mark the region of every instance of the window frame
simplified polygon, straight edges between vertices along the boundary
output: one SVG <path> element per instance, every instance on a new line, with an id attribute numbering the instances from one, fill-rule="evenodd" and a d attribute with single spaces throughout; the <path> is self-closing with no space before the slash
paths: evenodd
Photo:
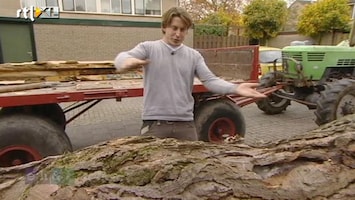
<path id="1" fill-rule="evenodd" d="M 126 14 L 130 15 L 134 15 L 134 11 L 133 13 L 134 9 L 134 4 L 132 4 L 132 1 L 134 0 L 128 0 L 129 2 L 130 7 L 130 11 L 128 12 L 124 12 L 124 8 L 123 4 L 124 2 L 123 1 L 125 0 L 121 0 L 121 14 L 124 14 L 128 15 Z"/>
<path id="2" fill-rule="evenodd" d="M 138 15 L 145 15 L 145 0 L 134 0 L 134 13 Z M 138 8 L 137 4 L 139 4 L 136 2 L 141 1 L 142 5 L 142 13 L 138 13 L 137 10 L 137 6 Z"/>
<path id="3" fill-rule="evenodd" d="M 147 14 L 147 7 L 146 6 L 147 2 L 145 2 L 149 0 L 143 0 L 144 2 L 144 15 L 147 16 L 162 16 L 162 0 L 160 0 L 160 14 L 159 15 Z"/>
<path id="4" fill-rule="evenodd" d="M 94 14 L 115 15 L 120 15 L 139 16 L 160 17 L 162 16 L 162 6 L 163 0 L 153 0 L 155 1 L 159 1 L 160 5 L 160 14 L 147 14 L 146 9 L 146 4 L 147 0 L 127 0 L 130 4 L 130 12 L 124 12 L 123 1 L 125 0 L 119 0 L 120 8 L 120 12 L 111 12 L 113 11 L 112 6 L 112 1 L 114 0 L 109 0 L 110 4 L 110 11 L 108 12 L 102 12 L 101 1 L 102 0 L 95 0 L 96 4 L 96 12 L 91 12 L 87 11 L 86 7 L 88 6 L 85 6 L 85 11 L 76 11 L 76 6 L 75 1 L 77 0 L 70 0 L 68 1 L 72 1 L 74 6 L 74 10 L 64 10 L 64 0 L 57 0 L 61 12 L 83 13 Z M 136 10 L 136 1 L 143 1 L 143 13 L 137 13 Z M 87 3 L 87 0 L 85 0 L 85 3 Z"/>
<path id="5" fill-rule="evenodd" d="M 45 7 L 54 6 L 52 5 L 48 5 L 46 0 L 20 0 L 20 4 L 22 8 L 27 7 L 33 6 L 38 7 Z M 57 5 L 53 5 L 56 6 L 60 7 L 59 6 L 59 1 L 63 1 L 61 0 L 55 0 Z M 34 2 L 34 4 L 30 3 L 33 2 Z M 41 4 L 43 3 L 46 5 Z"/>

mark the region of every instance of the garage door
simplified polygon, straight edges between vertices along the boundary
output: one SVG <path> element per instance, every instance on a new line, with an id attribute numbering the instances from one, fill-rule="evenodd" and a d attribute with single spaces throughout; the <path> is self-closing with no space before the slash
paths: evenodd
<path id="1" fill-rule="evenodd" d="M 36 51 L 33 32 L 33 28 L 32 23 L 28 22 L 4 21 L 0 21 L 0 63 L 11 62 L 21 62 L 32 61 L 37 60 Z"/>

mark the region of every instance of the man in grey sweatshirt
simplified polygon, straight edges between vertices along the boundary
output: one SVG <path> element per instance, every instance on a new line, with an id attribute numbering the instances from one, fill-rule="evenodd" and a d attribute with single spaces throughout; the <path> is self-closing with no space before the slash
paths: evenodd
<path id="1" fill-rule="evenodd" d="M 256 91 L 257 83 L 244 83 L 237 85 L 226 81 L 215 76 L 209 69 L 200 53 L 194 49 L 182 44 L 189 28 L 192 26 L 192 20 L 189 15 L 184 9 L 177 7 L 173 7 L 163 14 L 162 21 L 162 28 L 163 38 L 160 40 L 142 42 L 132 49 L 128 51 L 119 53 L 115 59 L 115 66 L 119 71 L 123 71 L 137 67 L 144 67 L 144 106 L 142 115 L 143 123 L 141 131 L 141 135 L 152 135 L 161 138 L 165 138 L 170 137 L 185 140 L 198 140 L 195 126 L 193 120 L 194 99 L 192 93 L 194 78 L 197 77 L 209 91 L 219 94 L 237 94 L 243 96 L 258 98 L 264 98 L 266 96 Z"/>

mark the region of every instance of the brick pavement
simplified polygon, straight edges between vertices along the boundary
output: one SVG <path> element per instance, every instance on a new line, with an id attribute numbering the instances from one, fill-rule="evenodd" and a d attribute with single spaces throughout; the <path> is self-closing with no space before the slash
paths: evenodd
<path id="1" fill-rule="evenodd" d="M 67 132 L 73 144 L 74 149 L 78 149 L 90 145 L 103 141 L 126 136 L 138 135 L 141 123 L 142 97 L 135 98 L 124 98 L 120 103 L 112 99 L 108 100 L 104 100 L 70 123 L 67 127 Z M 242 108 L 242 112 L 245 118 L 247 129 L 247 133 L 245 137 L 245 142 L 249 144 L 255 144 L 266 143 L 300 134 L 313 129 L 317 127 L 314 122 L 314 114 L 305 106 L 293 102 L 284 113 L 276 115 L 266 115 L 259 110 L 255 104 L 251 104 Z M 73 115 L 79 111 L 73 111 L 67 114 L 67 118 Z"/>
<path id="2" fill-rule="evenodd" d="M 274 115 L 267 115 L 258 109 L 256 104 L 251 104 L 241 109 L 245 118 L 247 134 L 245 136 L 245 142 L 249 144 L 269 143 L 277 140 L 290 138 L 294 136 L 302 134 L 306 132 L 314 129 L 318 127 L 314 122 L 315 118 L 314 111 L 309 109 L 305 106 L 292 101 L 291 104 L 286 111 L 280 114 Z"/>

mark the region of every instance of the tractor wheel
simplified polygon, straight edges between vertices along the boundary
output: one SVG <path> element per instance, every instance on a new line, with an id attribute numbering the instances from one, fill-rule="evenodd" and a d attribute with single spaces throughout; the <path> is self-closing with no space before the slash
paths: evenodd
<path id="1" fill-rule="evenodd" d="M 260 110 L 269 115 L 272 115 L 282 113 L 290 104 L 290 100 L 281 98 L 276 96 L 276 95 L 271 94 L 269 97 L 263 99 L 256 102 L 257 105 Z"/>
<path id="2" fill-rule="evenodd" d="M 279 97 L 273 94 L 272 94 L 265 98 L 255 102 L 260 110 L 269 115 L 278 114 L 284 111 L 290 104 L 290 100 L 282 98 Z M 270 87 L 276 85 L 276 78 L 274 73 L 268 73 L 260 78 L 260 85 L 263 87 Z M 277 93 L 278 91 L 274 92 Z"/>
<path id="3" fill-rule="evenodd" d="M 220 143 L 224 141 L 228 137 L 233 136 L 237 136 L 244 137 L 245 131 L 246 130 L 245 121 L 239 107 L 234 103 L 227 100 L 217 99 L 219 100 L 214 100 L 208 101 L 204 103 L 199 107 L 195 113 L 195 122 L 198 135 L 200 140 L 208 142 Z"/>
<path id="4" fill-rule="evenodd" d="M 12 114 L 14 115 L 2 116 L 0 119 L 0 167 L 5 167 L 17 165 L 41 159 L 47 156 L 54 155 L 58 155 L 72 150 L 72 146 L 68 137 L 65 133 L 62 127 L 59 126 L 50 120 L 35 116 L 20 114 Z"/>
<path id="5" fill-rule="evenodd" d="M 328 84 L 328 88 L 321 93 L 321 96 L 317 102 L 317 107 L 315 113 L 316 117 L 315 124 L 321 125 L 332 121 L 340 118 L 346 115 L 355 114 L 355 80 L 349 79 L 342 79 Z"/>

